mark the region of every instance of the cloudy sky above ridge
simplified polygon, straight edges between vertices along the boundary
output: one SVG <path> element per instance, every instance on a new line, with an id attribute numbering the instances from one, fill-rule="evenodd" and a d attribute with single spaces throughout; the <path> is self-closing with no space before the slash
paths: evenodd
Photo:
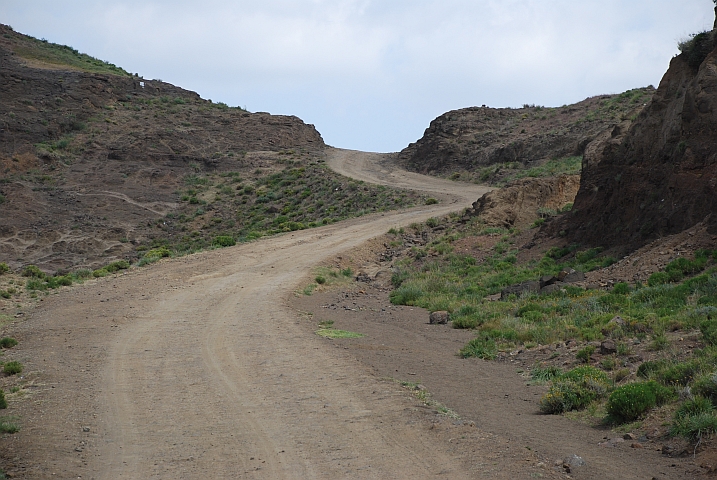
<path id="1" fill-rule="evenodd" d="M 692 33 L 712 28 L 714 18 L 711 0 L 238 0 L 234 1 L 138 0 L 98 1 L 1 0 L 0 21 L 23 33 L 70 46 L 148 78 L 158 78 L 199 93 L 203 97 L 256 111 L 295 115 L 315 125 L 329 145 L 373 151 L 398 151 L 421 136 L 432 119 L 448 110 L 482 104 L 495 107 L 518 107 L 525 103 L 558 106 L 603 93 L 614 93 L 659 82 L 677 50 L 676 43 Z"/>

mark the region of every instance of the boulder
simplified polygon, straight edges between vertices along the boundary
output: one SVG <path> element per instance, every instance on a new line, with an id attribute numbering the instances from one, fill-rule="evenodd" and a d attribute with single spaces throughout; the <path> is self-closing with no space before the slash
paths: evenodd
<path id="1" fill-rule="evenodd" d="M 559 280 L 557 277 L 550 275 L 544 275 L 539 280 L 541 289 L 545 287 L 553 284 Z"/>
<path id="2" fill-rule="evenodd" d="M 449 319 L 449 313 L 446 311 L 435 311 L 430 314 L 429 319 L 429 324 L 447 324 Z"/>
<path id="3" fill-rule="evenodd" d="M 559 280 L 565 283 L 573 283 L 577 282 L 584 281 L 586 278 L 585 274 L 577 271 L 573 269 L 563 269 L 558 275 Z"/>
<path id="4" fill-rule="evenodd" d="M 601 342 L 600 348 L 600 352 L 602 355 L 606 355 L 613 354 L 617 353 L 617 348 L 614 341 L 610 340 L 604 340 L 606 341 Z"/>
<path id="5" fill-rule="evenodd" d="M 557 282 L 546 285 L 545 287 L 544 287 L 540 289 L 540 294 L 548 294 L 556 292 L 561 290 L 568 284 L 566 284 L 562 282 Z"/>
<path id="6" fill-rule="evenodd" d="M 363 272 L 359 272 L 355 278 L 357 282 L 369 283 L 373 281 L 373 280 L 367 273 Z"/>
<path id="7" fill-rule="evenodd" d="M 501 295 L 500 299 L 504 300 L 512 294 L 519 296 L 525 293 L 538 293 L 540 290 L 540 282 L 536 281 L 527 281 L 525 282 L 507 287 L 501 291 Z"/>

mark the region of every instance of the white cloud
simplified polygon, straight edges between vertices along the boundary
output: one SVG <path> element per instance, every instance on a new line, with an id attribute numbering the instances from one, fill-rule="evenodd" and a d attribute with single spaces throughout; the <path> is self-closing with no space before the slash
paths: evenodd
<path id="1" fill-rule="evenodd" d="M 419 137 L 432 118 L 450 109 L 473 105 L 516 106 L 526 103 L 557 105 L 578 101 L 588 96 L 658 83 L 676 49 L 677 40 L 693 32 L 713 26 L 712 3 L 707 0 L 580 0 L 324 0 L 202 1 L 126 0 L 118 2 L 71 2 L 4 0 L 0 8 L 0 21 L 13 25 L 19 31 L 70 45 L 150 78 L 162 79 L 199 92 L 203 97 L 260 110 L 297 115 L 316 125 L 329 143 L 341 146 L 378 150 L 397 150 Z"/>

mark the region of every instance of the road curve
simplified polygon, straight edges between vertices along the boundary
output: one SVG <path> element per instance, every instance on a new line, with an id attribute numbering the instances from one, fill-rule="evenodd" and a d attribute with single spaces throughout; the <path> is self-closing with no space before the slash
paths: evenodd
<path id="1" fill-rule="evenodd" d="M 422 430 L 405 422 L 406 397 L 391 384 L 377 380 L 355 361 L 327 347 L 327 343 L 304 329 L 286 301 L 314 266 L 396 226 L 406 225 L 467 207 L 488 189 L 408 173 L 388 167 L 382 155 L 331 149 L 327 162 L 337 172 L 362 180 L 423 190 L 441 199 L 441 204 L 367 216 L 320 228 L 295 232 L 251 243 L 167 261 L 92 284 L 48 299 L 21 328 L 28 330 L 27 351 L 43 352 L 28 359 L 30 367 L 42 369 L 54 388 L 44 401 L 43 411 L 54 411 L 29 426 L 40 442 L 47 442 L 46 459 L 31 478 L 163 479 L 168 478 L 286 478 L 469 478 L 469 474 Z"/>

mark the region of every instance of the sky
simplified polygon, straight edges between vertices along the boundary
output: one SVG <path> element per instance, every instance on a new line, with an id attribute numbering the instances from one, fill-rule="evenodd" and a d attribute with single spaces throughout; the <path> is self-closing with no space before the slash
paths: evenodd
<path id="1" fill-rule="evenodd" d="M 399 151 L 422 136 L 432 119 L 450 110 L 472 106 L 521 107 L 524 103 L 559 107 L 588 97 L 658 84 L 677 51 L 677 43 L 692 34 L 713 28 L 714 16 L 712 0 L 237 0 L 233 1 L 145 0 L 1 0 L 0 23 L 10 24 L 16 31 L 72 47 L 149 79 L 159 79 L 199 93 L 203 98 L 274 114 L 295 115 L 316 126 L 327 144 L 338 147 L 381 152 Z"/>

